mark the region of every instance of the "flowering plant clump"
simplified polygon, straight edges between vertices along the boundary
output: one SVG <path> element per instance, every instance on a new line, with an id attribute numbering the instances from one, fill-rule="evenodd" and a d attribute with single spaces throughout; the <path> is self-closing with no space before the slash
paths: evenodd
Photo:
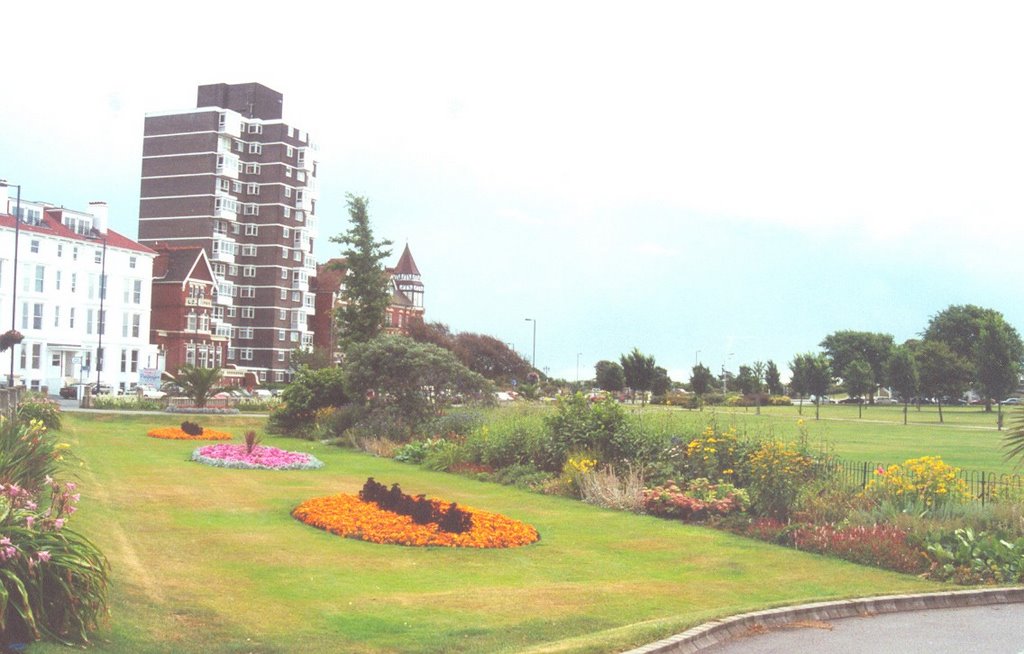
<path id="1" fill-rule="evenodd" d="M 669 480 L 662 486 L 644 489 L 642 493 L 643 507 L 646 512 L 655 515 L 686 520 L 700 520 L 714 515 L 721 516 L 743 510 L 749 502 L 746 492 L 727 483 L 712 484 L 704 478 L 691 481 L 684 491 L 676 482 Z"/>
<path id="2" fill-rule="evenodd" d="M 944 463 L 939 456 L 927 456 L 905 461 L 902 465 L 895 465 L 876 469 L 874 478 L 869 481 L 864 491 L 868 497 L 880 501 L 890 501 L 899 506 L 911 504 L 920 504 L 927 508 L 932 509 L 948 504 L 961 504 L 970 500 L 971 496 L 966 482 L 958 477 L 959 469 Z"/>
<path id="3" fill-rule="evenodd" d="M 61 429 L 61 409 L 58 403 L 40 394 L 30 393 L 19 403 L 17 409 L 18 419 L 24 422 L 35 420 L 41 421 L 49 431 L 57 431 Z"/>
<path id="4" fill-rule="evenodd" d="M 217 444 L 197 448 L 192 454 L 191 460 L 211 466 L 244 469 L 291 470 L 308 470 L 321 468 L 325 464 L 314 456 L 307 453 L 287 451 L 272 447 L 255 445 L 250 451 L 245 444 Z"/>
<path id="5" fill-rule="evenodd" d="M 150 430 L 147 435 L 154 438 L 177 440 L 231 440 L 232 436 L 230 434 L 206 428 L 203 429 L 201 434 L 197 435 L 193 435 L 186 432 L 179 427 L 163 427 Z"/>
<path id="6" fill-rule="evenodd" d="M 789 534 L 795 549 L 836 556 L 857 563 L 913 574 L 924 572 L 929 566 L 929 561 L 921 549 L 907 542 L 907 531 L 892 525 L 877 524 L 868 526 L 803 525 Z"/>
<path id="7" fill-rule="evenodd" d="M 74 482 L 61 483 L 46 475 L 40 491 L 31 491 L 15 483 L 0 484 L 0 594 L 3 600 L 3 612 L 0 616 L 0 636 L 7 642 L 23 642 L 45 637 L 67 644 L 88 642 L 87 632 L 96 628 L 99 619 L 106 611 L 106 587 L 109 564 L 92 543 L 66 526 L 80 499 Z"/>
<path id="8" fill-rule="evenodd" d="M 354 495 L 340 494 L 307 500 L 293 510 L 292 516 L 305 523 L 345 537 L 377 543 L 413 546 L 435 546 L 489 548 L 505 548 L 526 545 L 537 541 L 540 537 L 536 528 L 508 517 L 463 506 L 458 508 L 469 516 L 472 527 L 460 533 L 442 530 L 437 523 L 417 524 L 412 517 L 383 509 L 376 502 L 367 502 Z M 452 504 L 434 499 L 440 512 L 447 512 Z"/>
<path id="9" fill-rule="evenodd" d="M 709 424 L 699 436 L 688 440 L 684 438 L 673 438 L 672 444 L 665 453 L 665 457 L 674 464 L 686 478 L 705 478 L 715 480 L 735 480 L 736 471 L 740 469 L 743 456 L 742 448 L 735 427 L 723 431 L 713 424 Z"/>
<path id="10" fill-rule="evenodd" d="M 747 462 L 750 478 L 748 490 L 750 494 L 752 511 L 762 516 L 785 519 L 794 505 L 801 486 L 813 476 L 813 459 L 803 452 L 800 443 L 785 443 L 771 438 L 760 443 L 750 455 Z"/>
<path id="11" fill-rule="evenodd" d="M 22 333 L 13 329 L 0 334 L 0 352 L 6 351 L 15 345 L 21 343 L 24 337 Z"/>

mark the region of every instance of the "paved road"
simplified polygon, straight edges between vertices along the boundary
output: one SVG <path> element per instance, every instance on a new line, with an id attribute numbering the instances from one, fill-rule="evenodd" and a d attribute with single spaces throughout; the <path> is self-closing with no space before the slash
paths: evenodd
<path id="1" fill-rule="evenodd" d="M 963 608 L 926 610 L 824 621 L 804 621 L 770 631 L 756 630 L 749 635 L 737 637 L 702 650 L 702 654 L 788 654 L 808 652 L 830 654 L 898 653 L 903 654 L 960 654 L 964 652 L 991 654 L 1024 654 L 1024 603 L 1016 603 Z"/>

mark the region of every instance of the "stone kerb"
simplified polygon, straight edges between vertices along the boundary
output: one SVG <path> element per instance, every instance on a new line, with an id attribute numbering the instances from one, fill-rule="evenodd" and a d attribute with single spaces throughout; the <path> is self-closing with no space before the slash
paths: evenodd
<path id="1" fill-rule="evenodd" d="M 957 608 L 1012 603 L 1024 603 L 1024 587 L 981 589 L 910 595 L 884 596 L 816 603 L 752 612 L 708 622 L 676 635 L 629 651 L 623 654 L 686 654 L 699 651 L 733 637 L 745 634 L 753 627 L 776 627 L 795 622 L 815 620 L 823 621 L 890 613 L 946 608 Z"/>

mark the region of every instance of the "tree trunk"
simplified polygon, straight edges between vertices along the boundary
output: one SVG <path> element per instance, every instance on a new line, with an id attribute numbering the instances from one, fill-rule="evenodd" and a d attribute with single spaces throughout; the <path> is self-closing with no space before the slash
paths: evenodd
<path id="1" fill-rule="evenodd" d="M 907 425 L 907 420 L 908 404 L 906 401 L 904 404 L 903 418 L 904 416 L 904 425 Z"/>
<path id="2" fill-rule="evenodd" d="M 799 398 L 798 401 L 798 412 L 802 417 L 803 398 Z"/>
<path id="3" fill-rule="evenodd" d="M 992 410 L 992 405 L 991 398 L 986 398 L 985 405 L 985 412 L 989 414 Z M 1001 401 L 999 404 L 1001 409 Z"/>
<path id="4" fill-rule="evenodd" d="M 858 406 L 859 412 L 858 418 L 861 419 L 862 417 L 863 402 L 861 401 L 862 402 L 858 402 Z"/>
<path id="5" fill-rule="evenodd" d="M 940 424 L 944 423 L 942 409 L 942 404 L 940 400 L 938 403 L 938 408 L 940 420 Z"/>
<path id="6" fill-rule="evenodd" d="M 1001 408 L 1002 408 L 1002 401 L 998 405 L 997 426 L 997 430 L 1001 432 L 1003 425 L 1003 416 Z"/>
<path id="7" fill-rule="evenodd" d="M 820 421 L 820 398 L 816 400 L 815 406 L 816 408 L 816 415 L 815 419 Z"/>

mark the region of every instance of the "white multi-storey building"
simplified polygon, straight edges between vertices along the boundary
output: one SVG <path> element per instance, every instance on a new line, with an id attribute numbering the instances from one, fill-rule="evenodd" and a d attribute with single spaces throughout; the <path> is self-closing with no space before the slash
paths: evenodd
<path id="1" fill-rule="evenodd" d="M 97 383 L 124 391 L 139 383 L 144 372 L 150 377 L 162 367 L 156 346 L 149 343 L 152 278 L 154 251 L 108 228 L 106 203 L 91 203 L 87 212 L 21 199 L 17 231 L 14 214 L 19 210 L 14 197 L 0 196 L 0 332 L 8 331 L 13 301 L 13 328 L 23 334 L 23 341 L 9 352 L 0 353 L 0 377 L 6 382 L 13 368 L 14 383 L 38 390 L 47 387 L 54 394 L 60 387 L 78 382 Z"/>

